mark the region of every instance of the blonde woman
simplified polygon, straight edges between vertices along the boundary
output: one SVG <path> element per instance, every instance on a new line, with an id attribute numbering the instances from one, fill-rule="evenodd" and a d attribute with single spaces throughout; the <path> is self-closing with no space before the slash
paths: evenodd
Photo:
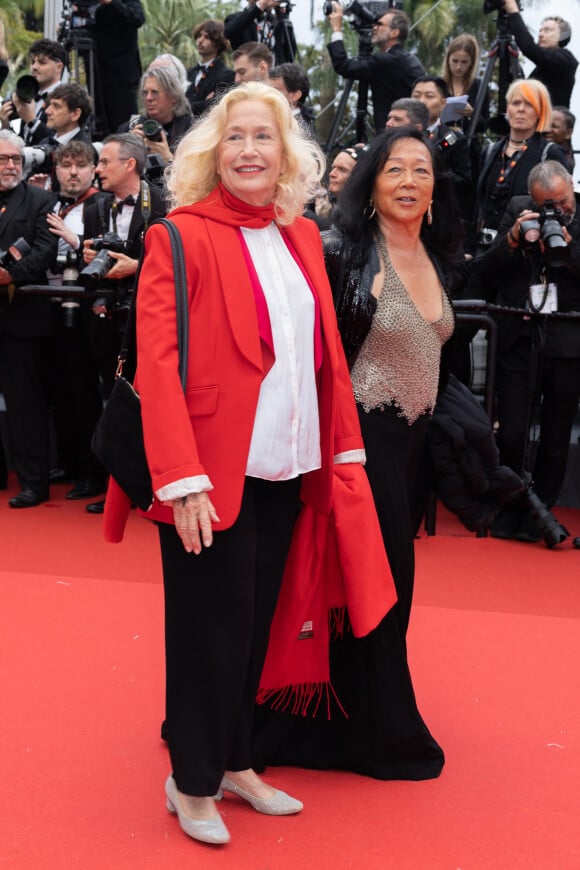
<path id="1" fill-rule="evenodd" d="M 340 344 L 318 229 L 300 214 L 318 186 L 325 165 L 319 147 L 302 135 L 285 98 L 268 84 L 247 83 L 227 93 L 181 141 L 166 179 L 174 209 L 170 215 L 183 239 L 190 298 L 188 379 L 185 396 L 178 374 L 174 277 L 169 239 L 165 228 L 153 226 L 148 234 L 137 302 L 138 371 L 146 449 L 156 500 L 147 515 L 158 523 L 164 577 L 166 616 L 166 727 L 173 774 L 166 780 L 167 807 L 177 815 L 184 833 L 213 845 L 227 843 L 230 837 L 214 802 L 224 791 L 236 794 L 260 813 L 282 815 L 300 812 L 303 803 L 264 782 L 253 770 L 250 741 L 258 683 L 299 501 L 330 505 L 333 463 L 360 461 L 364 455 L 348 372 Z M 104 513 L 108 538 L 118 541 L 130 504 L 113 484 Z"/>

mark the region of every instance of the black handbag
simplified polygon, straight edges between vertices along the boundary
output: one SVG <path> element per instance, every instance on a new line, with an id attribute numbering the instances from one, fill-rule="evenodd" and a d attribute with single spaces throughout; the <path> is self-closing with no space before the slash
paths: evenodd
<path id="1" fill-rule="evenodd" d="M 130 350 L 136 343 L 135 327 L 139 269 L 129 311 L 118 362 L 114 386 L 94 432 L 91 444 L 93 451 L 104 467 L 135 505 L 144 510 L 148 510 L 153 502 L 152 482 L 145 452 L 140 399 L 132 384 L 123 375 L 123 368 Z M 175 225 L 167 219 L 156 221 L 165 225 L 170 237 L 175 278 L 176 312 L 180 378 L 184 391 L 187 375 L 188 335 L 189 322 L 185 264 L 181 237 Z"/>

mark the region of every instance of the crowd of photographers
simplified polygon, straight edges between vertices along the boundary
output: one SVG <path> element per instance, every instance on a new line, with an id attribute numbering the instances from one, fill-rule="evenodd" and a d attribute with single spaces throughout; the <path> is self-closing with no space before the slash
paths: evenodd
<path id="1" fill-rule="evenodd" d="M 249 0 L 246 8 L 224 20 L 204 20 L 192 30 L 200 62 L 188 70 L 174 54 L 159 55 L 141 75 L 136 38 L 144 17 L 140 0 L 100 0 L 94 20 L 80 23 L 92 30 L 97 68 L 94 106 L 86 88 L 71 80 L 66 40 L 39 39 L 30 49 L 30 74 L 22 76 L 0 107 L 0 391 L 5 398 L 10 460 L 21 489 L 8 503 L 14 508 L 30 507 L 48 500 L 51 481 L 71 480 L 68 499 L 89 499 L 88 511 L 100 513 L 107 477 L 89 448 L 93 429 L 112 385 L 128 305 L 146 227 L 164 212 L 163 173 L 181 136 L 225 90 L 247 80 L 264 80 L 285 94 L 300 124 L 316 136 L 314 116 L 308 105 L 309 79 L 295 58 L 296 46 L 289 16 L 291 5 L 280 0 Z M 520 311 L 532 306 L 532 318 L 499 318 L 498 396 L 499 438 L 503 461 L 519 472 L 533 470 L 539 495 L 549 507 L 556 501 L 564 475 L 570 437 L 580 395 L 580 323 L 539 321 L 539 313 L 580 312 L 580 212 L 574 195 L 572 135 L 575 119 L 569 109 L 577 62 L 569 50 L 570 26 L 558 15 L 544 19 L 536 43 L 526 28 L 516 0 L 485 0 L 486 12 L 497 11 L 522 52 L 536 64 L 528 83 L 517 79 L 516 98 L 508 92 L 505 135 L 486 139 L 490 93 L 476 76 L 479 59 L 476 42 L 468 34 L 451 42 L 443 74 L 427 73 L 405 45 L 411 25 L 399 2 L 385 0 L 378 14 L 355 0 L 346 11 L 359 35 L 358 56 L 349 58 L 343 38 L 345 12 L 337 2 L 323 4 L 332 35 L 327 48 L 335 70 L 370 95 L 375 130 L 356 127 L 362 141 L 390 126 L 413 126 L 431 139 L 454 182 L 465 228 L 465 259 L 459 263 L 452 282 L 457 296 L 476 296 Z M 356 138 L 343 148 L 331 143 L 328 189 L 322 191 L 308 214 L 323 228 L 330 226 L 343 184 L 366 149 Z M 498 536 L 537 541 L 539 534 L 515 509 L 495 525 Z M 540 445 L 534 460 L 525 457 L 535 393 L 543 395 Z M 469 71 L 458 89 L 452 70 L 462 65 Z M 85 286 L 84 295 L 66 295 L 65 286 Z M 450 97 L 459 98 L 459 111 L 447 112 Z M 51 415 L 56 436 L 56 458 L 49 425 Z M 37 285 L 36 293 L 19 291 L 21 285 Z M 0 455 L 0 487 L 7 482 Z M 70 41 L 75 25 L 71 18 L 65 37 Z M 530 359 L 538 377 L 530 382 Z M 43 294 L 45 284 L 58 289 Z"/>

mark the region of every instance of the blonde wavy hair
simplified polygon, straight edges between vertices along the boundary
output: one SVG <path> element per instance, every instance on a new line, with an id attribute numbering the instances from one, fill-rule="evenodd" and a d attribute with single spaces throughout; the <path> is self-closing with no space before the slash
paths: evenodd
<path id="1" fill-rule="evenodd" d="M 249 82 L 240 85 L 227 92 L 213 108 L 195 124 L 178 145 L 174 159 L 166 171 L 166 181 L 169 194 L 169 203 L 172 208 L 192 204 L 205 198 L 218 183 L 217 160 L 218 147 L 223 137 L 231 107 L 245 101 L 259 101 L 272 109 L 280 132 L 285 168 L 277 182 L 274 200 L 274 206 L 278 222 L 283 225 L 291 223 L 304 209 L 305 204 L 314 196 L 325 169 L 325 158 L 317 143 L 301 130 L 291 111 L 288 101 L 272 86 L 257 82 Z"/>
<path id="2" fill-rule="evenodd" d="M 506 93 L 506 103 L 509 104 L 519 97 L 531 104 L 537 116 L 538 120 L 536 130 L 540 132 L 546 132 L 550 130 L 552 123 L 552 105 L 550 96 L 548 91 L 544 84 L 537 80 L 533 79 L 516 79 L 511 84 Z"/>

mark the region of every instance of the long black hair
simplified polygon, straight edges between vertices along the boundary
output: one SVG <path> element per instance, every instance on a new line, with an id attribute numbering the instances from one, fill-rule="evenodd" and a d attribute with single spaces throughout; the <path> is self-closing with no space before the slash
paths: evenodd
<path id="1" fill-rule="evenodd" d="M 373 140 L 368 149 L 358 160 L 341 193 L 334 222 L 352 245 L 356 259 L 361 263 L 366 262 L 377 232 L 377 218 L 368 219 L 371 209 L 370 203 L 376 178 L 383 168 L 395 144 L 400 140 L 413 139 L 425 145 L 431 155 L 435 181 L 434 185 L 432 210 L 433 218 L 431 226 L 424 219 L 421 231 L 421 238 L 427 250 L 438 259 L 443 267 L 449 267 L 457 262 L 463 237 L 461 216 L 449 173 L 443 170 L 439 150 L 417 129 L 406 127 L 388 128 Z"/>

